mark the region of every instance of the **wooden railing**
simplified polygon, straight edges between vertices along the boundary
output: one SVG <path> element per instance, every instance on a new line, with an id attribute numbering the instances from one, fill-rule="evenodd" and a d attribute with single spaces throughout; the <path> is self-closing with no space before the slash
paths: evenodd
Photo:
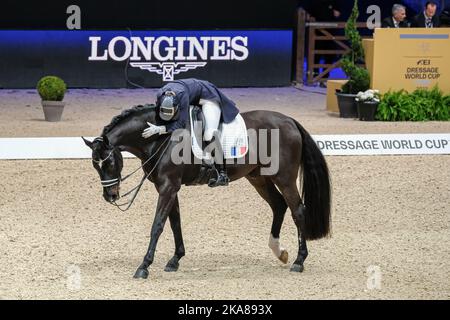
<path id="1" fill-rule="evenodd" d="M 307 22 L 306 18 L 307 14 L 304 9 L 299 8 L 297 12 L 297 29 L 296 72 L 296 80 L 297 84 L 304 84 L 304 75 L 305 43 L 308 42 L 307 67 L 307 72 L 306 76 L 308 85 L 312 85 L 316 83 L 327 81 L 324 77 L 334 69 L 339 67 L 339 60 L 331 64 L 316 64 L 316 55 L 337 55 L 341 56 L 349 52 L 350 48 L 347 42 L 348 38 L 344 35 L 333 35 L 330 29 L 339 29 L 343 30 L 346 26 L 346 22 Z M 316 41 L 332 41 L 340 48 L 335 50 L 320 50 L 316 49 Z M 367 28 L 367 24 L 359 21 L 356 28 Z M 314 76 L 314 69 L 322 68 L 323 71 Z M 305 36 L 308 28 L 308 37 Z"/>

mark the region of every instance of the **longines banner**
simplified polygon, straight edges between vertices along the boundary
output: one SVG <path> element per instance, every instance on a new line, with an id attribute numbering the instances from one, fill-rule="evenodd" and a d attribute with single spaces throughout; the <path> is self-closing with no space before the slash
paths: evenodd
<path id="1" fill-rule="evenodd" d="M 70 87 L 114 88 L 129 87 L 133 84 L 146 87 L 158 87 L 169 81 L 183 78 L 194 77 L 208 80 L 220 86 L 278 86 L 289 85 L 291 77 L 292 39 L 292 30 L 226 31 L 64 31 L 0 31 L 0 88 L 34 88 L 39 78 L 45 75 L 56 75 L 62 77 Z"/>

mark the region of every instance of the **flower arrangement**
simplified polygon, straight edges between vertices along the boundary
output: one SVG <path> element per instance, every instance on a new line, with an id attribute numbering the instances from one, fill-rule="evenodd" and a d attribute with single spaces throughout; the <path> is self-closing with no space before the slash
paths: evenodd
<path id="1" fill-rule="evenodd" d="M 379 90 L 374 90 L 370 89 L 363 92 L 362 91 L 358 92 L 355 98 L 356 101 L 359 102 L 368 102 L 368 103 L 372 102 L 379 103 L 380 101 L 380 94 Z"/>

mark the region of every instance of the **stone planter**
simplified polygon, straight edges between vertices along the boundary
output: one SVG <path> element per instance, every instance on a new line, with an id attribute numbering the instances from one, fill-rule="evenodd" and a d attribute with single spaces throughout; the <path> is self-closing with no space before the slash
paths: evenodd
<path id="1" fill-rule="evenodd" d="M 360 101 L 358 102 L 357 103 L 357 108 L 358 116 L 359 120 L 364 121 L 375 121 L 375 117 L 377 110 L 379 102 L 370 102 Z"/>
<path id="2" fill-rule="evenodd" d="M 52 122 L 56 122 L 61 120 L 61 119 L 65 104 L 63 101 L 44 101 L 43 99 L 42 103 L 45 119 L 47 121 Z"/>
<path id="3" fill-rule="evenodd" d="M 340 117 L 345 118 L 357 118 L 358 114 L 357 113 L 357 108 L 355 99 L 356 95 L 357 94 L 345 94 L 340 92 L 336 92 L 336 93 L 340 115 Z"/>

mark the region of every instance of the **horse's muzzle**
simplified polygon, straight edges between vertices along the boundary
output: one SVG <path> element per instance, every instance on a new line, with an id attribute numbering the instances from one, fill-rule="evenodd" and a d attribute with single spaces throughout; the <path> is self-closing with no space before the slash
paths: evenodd
<path id="1" fill-rule="evenodd" d="M 115 185 L 113 186 L 104 188 L 103 196 L 107 202 L 112 203 L 119 199 L 120 198 L 119 189 L 120 189 L 119 185 Z"/>

